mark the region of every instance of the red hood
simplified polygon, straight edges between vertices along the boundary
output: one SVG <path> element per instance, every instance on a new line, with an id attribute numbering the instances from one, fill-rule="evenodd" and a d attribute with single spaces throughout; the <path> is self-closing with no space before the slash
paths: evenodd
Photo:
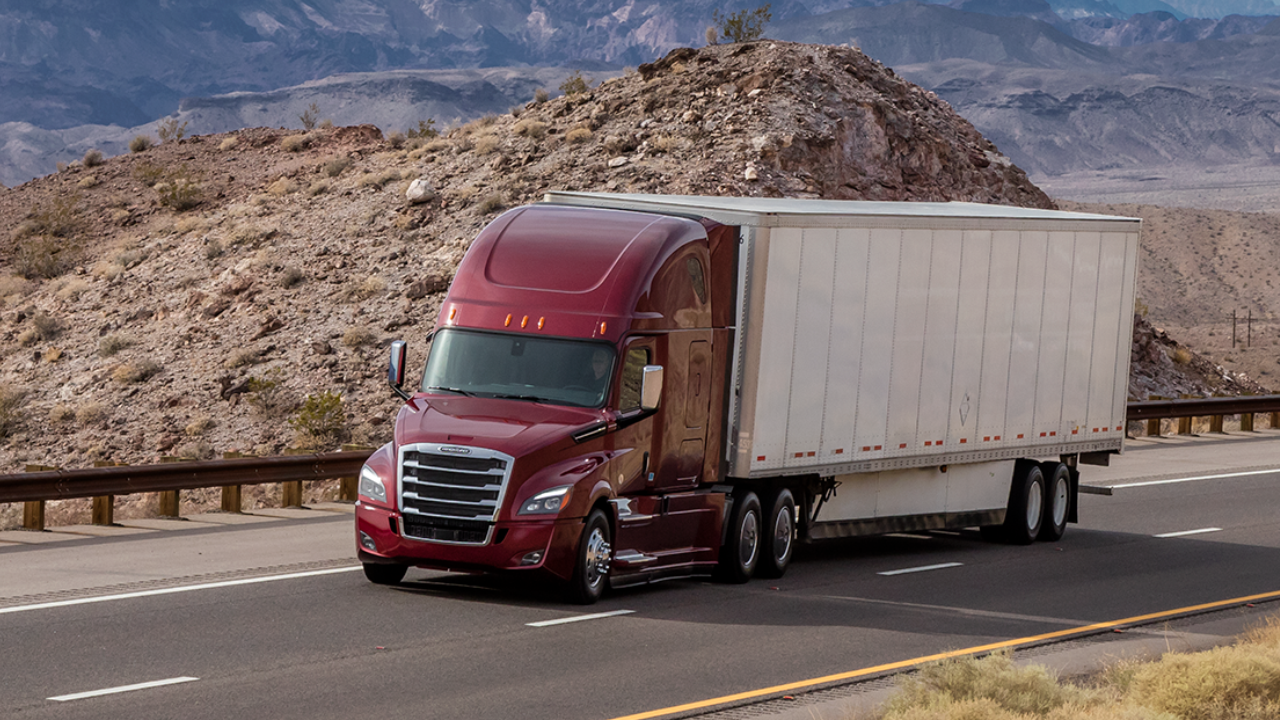
<path id="1" fill-rule="evenodd" d="M 477 446 L 499 451 L 518 458 L 568 436 L 580 428 L 605 419 L 603 411 L 596 409 L 563 407 L 511 400 L 432 395 L 415 397 L 401 408 L 397 417 L 395 436 L 396 445 L 425 442 Z"/>

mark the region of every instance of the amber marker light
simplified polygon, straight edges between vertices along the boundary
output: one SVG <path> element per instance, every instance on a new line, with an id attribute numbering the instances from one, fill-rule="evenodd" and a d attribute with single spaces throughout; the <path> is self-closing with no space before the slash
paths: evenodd
<path id="1" fill-rule="evenodd" d="M 449 316 L 449 321 L 452 322 L 455 320 L 457 314 L 457 310 L 456 306 L 451 308 Z"/>
<path id="2" fill-rule="evenodd" d="M 504 323 L 504 327 L 506 327 L 510 326 L 512 319 L 512 315 L 508 314 L 505 319 Z"/>
<path id="3" fill-rule="evenodd" d="M 537 324 L 537 329 L 541 331 L 544 327 L 545 323 L 545 318 L 540 317 Z"/>
<path id="4" fill-rule="evenodd" d="M 605 335 L 607 327 L 607 323 L 605 322 L 601 322 L 600 325 L 600 329 L 599 331 L 601 335 Z"/>
<path id="5" fill-rule="evenodd" d="M 524 316 L 522 319 L 520 327 L 522 328 L 522 329 L 527 327 L 528 321 L 529 320 L 528 316 Z"/>

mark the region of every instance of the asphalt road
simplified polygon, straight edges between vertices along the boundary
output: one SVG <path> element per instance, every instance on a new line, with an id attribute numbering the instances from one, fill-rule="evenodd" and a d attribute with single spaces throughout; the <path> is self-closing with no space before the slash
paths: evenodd
<path id="1" fill-rule="evenodd" d="M 1081 518 L 1059 543 L 1017 547 L 987 544 L 971 533 L 861 539 L 802 549 L 785 579 L 735 586 L 685 580 L 617 592 L 586 609 L 561 604 L 553 594 L 470 577 L 413 571 L 402 588 L 373 587 L 355 570 L 15 612 L 0 608 L 0 717 L 37 718 L 279 718 L 462 718 L 546 720 L 610 718 L 962 648 L 1280 589 L 1280 472 L 1186 482 L 1118 487 L 1112 496 L 1082 495 Z M 165 680 L 174 684 L 64 701 L 49 698 Z M 299 524 L 302 532 L 345 532 L 349 519 Z M 1133 453 L 1131 476 L 1141 476 L 1142 452 L 1158 459 L 1164 448 Z M 534 623 L 616 612 L 607 617 L 536 627 Z M 225 536 L 256 531 L 231 529 L 206 535 L 209 550 Z M 127 558 L 131 541 L 113 540 L 116 553 Z M 15 553 L 0 552 L 0 576 Z M 1107 484 L 1126 485 L 1125 477 L 1111 477 Z M 1224 459 L 1241 452 L 1223 445 Z"/>

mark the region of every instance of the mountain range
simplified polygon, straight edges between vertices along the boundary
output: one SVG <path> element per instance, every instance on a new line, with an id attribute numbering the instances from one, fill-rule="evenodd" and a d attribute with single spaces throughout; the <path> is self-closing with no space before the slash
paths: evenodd
<path id="1" fill-rule="evenodd" d="M 721 4 L 708 0 L 676 4 L 645 0 L 320 0 L 138 1 L 105 3 L 59 0 L 38 5 L 0 0 L 0 175 L 3 184 L 21 183 L 95 147 L 119 154 L 135 134 L 152 134 L 162 116 L 187 123 L 187 134 L 220 132 L 251 125 L 296 127 L 311 102 L 337 124 L 373 123 L 386 130 L 413 128 L 418 120 L 434 117 L 440 126 L 524 104 L 539 87 L 552 91 L 574 70 L 599 81 L 685 45 L 702 46 L 713 14 L 753 8 L 754 3 Z M 873 0 L 782 0 L 773 4 L 766 37 L 812 43 L 851 44 L 947 100 L 1038 180 L 1070 174 L 1229 163 L 1271 163 L 1280 151 L 1280 10 L 1269 0 L 1168 1 L 1162 0 L 951 0 L 947 5 Z"/>

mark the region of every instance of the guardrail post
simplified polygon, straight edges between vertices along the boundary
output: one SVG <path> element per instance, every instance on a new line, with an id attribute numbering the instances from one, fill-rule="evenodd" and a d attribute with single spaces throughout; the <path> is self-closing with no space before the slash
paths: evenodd
<path id="1" fill-rule="evenodd" d="M 1210 426 L 1209 433 L 1216 433 L 1220 434 L 1224 432 L 1223 428 L 1224 422 L 1224 416 L 1220 415 L 1215 415 L 1210 417 Z"/>
<path id="2" fill-rule="evenodd" d="M 221 511 L 229 513 L 241 513 L 243 508 L 242 499 L 242 485 L 228 485 L 226 486 L 221 486 Z M 223 453 L 223 459 L 237 459 L 251 457 L 241 453 L 232 451 Z"/>
<path id="3" fill-rule="evenodd" d="M 1194 417 L 1181 417 L 1177 418 L 1177 434 L 1182 435 L 1191 435 Z M 1195 396 L 1183 394 L 1181 399 L 1193 399 Z"/>
<path id="4" fill-rule="evenodd" d="M 286 508 L 291 507 L 302 507 L 303 485 L 303 481 L 298 480 L 296 481 L 286 481 L 281 483 L 282 489 L 282 495 L 281 506 Z M 287 456 L 309 454 L 307 451 L 294 448 L 286 448 L 283 454 Z"/>
<path id="5" fill-rule="evenodd" d="M 1241 413 L 1241 432 L 1254 432 L 1254 413 Z"/>
<path id="6" fill-rule="evenodd" d="M 356 502 L 358 493 L 358 476 L 352 476 L 340 478 L 338 500 L 346 502 Z M 352 444 L 343 444 L 341 450 L 349 452 L 359 451 L 372 453 L 376 448 Z"/>
<path id="7" fill-rule="evenodd" d="M 104 525 L 109 526 L 114 524 L 114 495 L 105 495 L 92 497 L 91 523 L 95 525 Z M 115 467 L 116 463 L 108 461 L 93 461 L 93 467 Z"/>
<path id="8" fill-rule="evenodd" d="M 1280 428 L 1280 412 L 1271 412 L 1270 415 L 1270 428 L 1275 429 Z"/>
<path id="9" fill-rule="evenodd" d="M 158 493 L 158 516 L 176 518 L 180 517 L 180 491 L 176 490 L 170 491 L 162 491 Z M 166 463 L 181 462 L 183 458 L 171 456 L 162 456 L 159 462 Z"/>
<path id="10" fill-rule="evenodd" d="M 46 529 L 45 524 L 46 520 L 45 515 L 46 505 L 44 500 L 28 501 L 24 503 L 22 528 L 27 530 L 42 531 Z M 27 472 L 37 472 L 58 470 L 56 467 L 30 464 L 23 469 Z"/>

